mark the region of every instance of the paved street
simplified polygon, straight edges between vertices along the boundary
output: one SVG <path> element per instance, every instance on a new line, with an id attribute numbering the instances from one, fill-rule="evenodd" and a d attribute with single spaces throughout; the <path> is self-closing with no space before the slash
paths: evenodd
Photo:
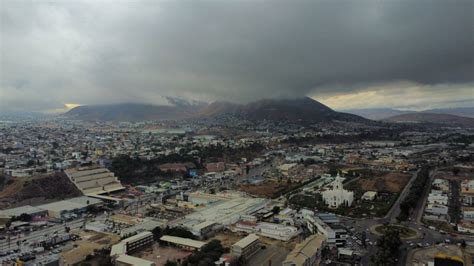
<path id="1" fill-rule="evenodd" d="M 249 266 L 266 266 L 279 265 L 274 262 L 276 262 L 284 261 L 284 260 L 289 252 L 284 248 L 276 246 L 267 246 L 266 249 L 261 250 L 256 254 L 249 260 Z"/>
<path id="2" fill-rule="evenodd" d="M 72 221 L 64 224 L 60 224 L 56 225 L 40 230 L 32 232 L 28 234 L 22 234 L 10 237 L 10 243 L 8 242 L 8 238 L 0 240 L 0 252 L 6 252 L 10 250 L 18 248 L 17 243 L 18 240 L 25 243 L 31 244 L 39 242 L 46 239 L 45 235 L 50 236 L 57 232 L 58 234 L 65 233 L 65 227 L 67 226 L 71 228 L 71 231 L 78 229 L 83 225 L 84 221 L 83 219 Z M 26 251 L 27 247 L 24 247 Z"/>

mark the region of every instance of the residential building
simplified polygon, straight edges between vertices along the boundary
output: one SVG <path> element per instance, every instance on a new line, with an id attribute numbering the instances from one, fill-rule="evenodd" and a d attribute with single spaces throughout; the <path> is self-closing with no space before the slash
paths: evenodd
<path id="1" fill-rule="evenodd" d="M 449 208 L 447 206 L 438 204 L 428 204 L 427 209 L 426 207 L 425 212 L 429 213 L 433 215 L 447 215 L 448 211 Z"/>
<path id="2" fill-rule="evenodd" d="M 474 221 L 474 207 L 462 207 L 461 210 L 463 215 L 463 219 L 466 221 Z"/>

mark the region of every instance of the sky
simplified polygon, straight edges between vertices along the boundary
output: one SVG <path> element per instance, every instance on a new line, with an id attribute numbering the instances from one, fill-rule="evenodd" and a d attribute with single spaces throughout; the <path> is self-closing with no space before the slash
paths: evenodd
<path id="1" fill-rule="evenodd" d="M 289 98 L 309 96 L 336 109 L 383 107 L 415 109 L 474 106 L 474 1 L 468 0 L 370 1 L 366 0 L 288 1 L 184 1 L 82 1 L 78 0 L 55 1 L 0 0 L 0 111 L 31 111 L 56 112 L 79 105 L 133 102 L 138 103 L 167 104 L 167 96 L 209 102 L 216 101 L 249 102 L 264 98 Z"/>

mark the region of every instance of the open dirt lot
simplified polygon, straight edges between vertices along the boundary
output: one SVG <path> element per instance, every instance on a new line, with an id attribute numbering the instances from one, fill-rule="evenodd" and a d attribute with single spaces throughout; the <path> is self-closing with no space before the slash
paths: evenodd
<path id="1" fill-rule="evenodd" d="M 82 240 L 76 241 L 77 247 L 61 253 L 62 260 L 69 265 L 77 263 L 83 260 L 89 254 L 93 253 L 94 249 L 100 249 L 114 245 L 120 241 L 120 237 L 116 235 L 105 233 L 100 233 L 92 231 L 87 232 L 81 232 L 80 236 L 82 237 Z"/>
<path id="2" fill-rule="evenodd" d="M 277 192 L 281 185 L 277 183 L 269 181 L 258 185 L 240 185 L 239 190 L 246 192 L 252 195 L 260 196 L 270 198 Z"/>
<path id="3" fill-rule="evenodd" d="M 168 260 L 178 262 L 182 261 L 185 258 L 189 256 L 193 252 L 189 251 L 183 250 L 179 248 L 169 247 L 160 247 L 158 243 L 154 243 L 153 246 L 149 247 L 131 255 L 141 258 L 146 260 L 155 262 L 156 265 L 164 265 Z"/>
<path id="4" fill-rule="evenodd" d="M 219 240 L 224 248 L 230 248 L 233 244 L 237 242 L 241 239 L 245 237 L 245 235 L 240 235 L 235 233 L 229 232 L 222 232 L 213 237 L 213 239 Z"/>
<path id="5" fill-rule="evenodd" d="M 360 186 L 362 190 L 367 191 L 390 192 L 394 193 L 399 192 L 403 189 L 408 182 L 411 176 L 409 174 L 395 173 L 389 173 L 378 176 L 362 178 L 357 181 Z"/>

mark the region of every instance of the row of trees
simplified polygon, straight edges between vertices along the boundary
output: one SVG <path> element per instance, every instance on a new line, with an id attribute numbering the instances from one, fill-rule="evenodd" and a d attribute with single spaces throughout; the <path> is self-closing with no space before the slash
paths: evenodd
<path id="1" fill-rule="evenodd" d="M 430 167 L 425 166 L 418 172 L 417 176 L 413 182 L 408 194 L 405 198 L 400 205 L 400 213 L 397 218 L 398 221 L 406 221 L 408 218 L 411 210 L 415 208 L 424 190 L 428 183 L 430 174 Z"/>
<path id="2" fill-rule="evenodd" d="M 172 227 L 174 228 L 168 227 L 161 229 L 160 227 L 156 227 L 156 228 L 152 230 L 152 232 L 154 236 L 155 241 L 159 241 L 159 240 L 163 235 L 167 235 L 179 237 L 192 239 L 196 239 L 196 237 L 188 230 L 182 227 Z"/>
<path id="3" fill-rule="evenodd" d="M 185 162 L 190 162 L 197 163 L 197 161 L 194 157 L 190 156 L 184 156 L 176 154 L 165 156 L 149 160 L 136 157 L 132 157 L 125 155 L 120 156 L 113 159 L 110 170 L 116 174 L 120 179 L 123 183 L 135 183 L 150 182 L 154 181 L 157 176 L 165 176 L 169 173 L 162 172 L 159 167 L 160 164 L 168 163 Z"/>
<path id="4" fill-rule="evenodd" d="M 264 146 L 258 143 L 253 143 L 246 147 L 236 149 L 221 145 L 208 146 L 197 149 L 195 155 L 188 155 L 189 150 L 184 150 L 183 152 L 166 155 L 155 158 L 149 160 L 127 155 L 122 155 L 113 159 L 110 170 L 118 176 L 123 183 L 147 183 L 155 181 L 157 176 L 165 176 L 176 175 L 176 173 L 170 173 L 161 171 L 159 165 L 167 163 L 193 163 L 198 170 L 204 167 L 203 162 L 208 162 L 217 161 L 223 159 L 235 160 L 243 157 L 250 158 L 259 153 L 264 149 Z M 187 178 L 187 173 L 183 173 L 183 177 Z"/>
<path id="5" fill-rule="evenodd" d="M 210 266 L 215 265 L 214 262 L 218 260 L 224 252 L 224 249 L 219 240 L 212 240 L 206 244 L 198 251 L 193 252 L 188 258 L 183 265 L 196 266 Z"/>

